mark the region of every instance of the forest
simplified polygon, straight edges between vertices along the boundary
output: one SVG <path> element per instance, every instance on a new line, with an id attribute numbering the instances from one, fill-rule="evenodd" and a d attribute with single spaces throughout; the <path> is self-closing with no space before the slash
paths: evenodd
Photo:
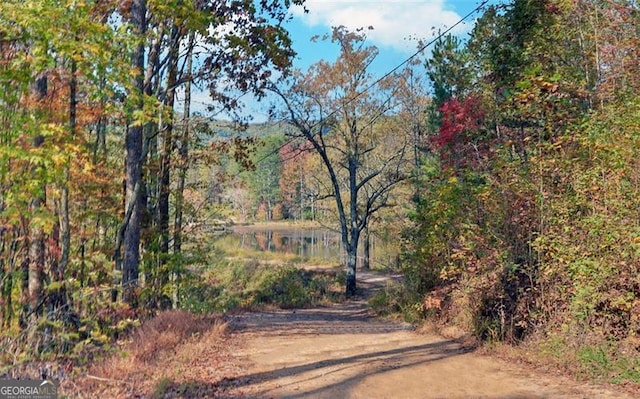
<path id="1" fill-rule="evenodd" d="M 640 5 L 634 0 L 512 0 L 478 7 L 473 29 L 463 37 L 443 32 L 433 41 L 420 42 L 416 54 L 386 76 L 374 76 L 368 69 L 381 50 L 367 43 L 367 28 L 352 31 L 340 25 L 320 39 L 332 43 L 339 51 L 336 61 L 321 61 L 304 70 L 292 69 L 293 50 L 286 25 L 291 5 L 303 5 L 303 0 L 261 1 L 66 0 L 4 1 L 0 10 L 0 374 L 21 364 L 50 358 L 86 364 L 145 321 L 167 308 L 206 313 L 269 300 L 263 291 L 213 307 L 205 304 L 231 294 L 217 283 L 232 284 L 235 278 L 204 280 L 200 272 L 226 263 L 225 254 L 210 243 L 214 228 L 262 222 L 316 223 L 338 231 L 345 253 L 340 280 L 342 299 L 357 295 L 358 253 L 368 253 L 370 236 L 396 237 L 397 261 L 387 267 L 403 275 L 402 282 L 388 286 L 370 301 L 379 314 L 398 314 L 414 324 L 426 319 L 472 332 L 480 342 L 503 344 L 536 352 L 543 360 L 587 377 L 621 383 L 640 383 Z M 326 289 L 287 282 L 301 276 L 289 265 L 265 280 L 285 284 L 287 305 L 303 305 L 294 296 L 324 295 Z M 248 94 L 272 103 L 269 122 L 252 124 L 241 98 Z M 210 96 L 206 112 L 198 112 L 191 93 L 202 89 Z M 251 274 L 254 262 L 233 272 Z"/>

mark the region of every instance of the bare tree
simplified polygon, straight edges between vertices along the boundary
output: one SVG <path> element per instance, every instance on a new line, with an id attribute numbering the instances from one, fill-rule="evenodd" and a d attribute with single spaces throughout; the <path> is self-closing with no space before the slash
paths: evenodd
<path id="1" fill-rule="evenodd" d="M 398 103 L 394 95 L 402 80 L 401 74 L 392 74 L 375 83 L 367 70 L 378 54 L 377 47 L 365 45 L 366 36 L 362 29 L 352 32 L 343 27 L 333 28 L 332 41 L 340 46 L 340 53 L 335 63 L 320 62 L 312 66 L 307 73 L 294 74 L 289 89 L 273 88 L 283 104 L 280 114 L 295 128 L 288 134 L 307 140 L 324 164 L 330 182 L 328 195 L 334 198 L 339 222 L 342 242 L 345 249 L 347 274 L 346 294 L 349 298 L 356 294 L 356 270 L 359 238 L 368 225 L 372 216 L 380 209 L 391 205 L 391 194 L 397 184 L 407 179 L 412 163 L 411 137 L 407 132 L 397 129 L 399 125 L 388 122 L 393 119 Z"/>

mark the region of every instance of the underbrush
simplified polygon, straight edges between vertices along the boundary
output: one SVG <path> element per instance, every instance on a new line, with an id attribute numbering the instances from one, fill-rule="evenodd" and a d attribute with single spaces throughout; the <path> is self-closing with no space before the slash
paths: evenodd
<path id="1" fill-rule="evenodd" d="M 573 374 L 578 378 L 624 385 L 640 389 L 640 359 L 637 354 L 640 349 L 638 339 L 612 340 L 603 336 L 595 330 L 578 332 L 572 328 L 568 329 L 566 323 L 558 322 L 559 329 L 550 329 L 543 333 L 535 334 L 522 344 L 522 348 L 532 354 L 534 363 L 545 364 L 554 368 Z"/>
<path id="2" fill-rule="evenodd" d="M 320 303 L 335 301 L 341 297 L 338 272 L 330 271 L 311 271 L 298 268 L 290 264 L 282 265 L 263 264 L 257 261 L 223 260 L 214 265 L 206 267 L 193 275 L 187 289 L 183 290 L 179 299 L 183 308 L 195 313 L 218 312 L 225 312 L 237 309 L 259 309 L 269 305 L 283 308 L 292 308 L 305 307 Z"/>
<path id="3" fill-rule="evenodd" d="M 56 312 L 52 311 L 36 319 L 32 319 L 20 329 L 16 327 L 5 330 L 0 336 L 0 377 L 17 378 L 41 378 L 45 376 L 52 378 L 62 377 L 75 367 L 83 367 L 97 359 L 101 358 L 113 351 L 113 344 L 140 325 L 139 321 L 144 315 L 127 304 L 120 302 L 111 302 L 109 290 L 87 290 L 78 292 L 77 309 L 73 309 L 69 306 Z"/>
<path id="4" fill-rule="evenodd" d="M 177 288 L 178 311 L 139 312 L 123 302 L 110 302 L 110 289 L 83 293 L 83 310 L 92 309 L 93 318 L 70 312 L 53 323 L 44 317 L 23 329 L 7 329 L 0 337 L 0 378 L 38 379 L 44 377 L 60 381 L 75 379 L 75 375 L 121 352 L 123 363 L 112 367 L 124 373 L 135 371 L 136 364 L 154 362 L 164 350 L 170 350 L 192 336 L 206 333 L 217 320 L 213 315 L 240 309 L 260 309 L 265 307 L 298 308 L 341 299 L 340 273 L 330 270 L 310 271 L 299 269 L 291 265 L 262 264 L 256 261 L 221 260 L 217 263 L 190 267 L 184 270 Z M 112 374 L 103 368 L 99 373 L 109 379 Z M 132 342 L 128 345 L 121 346 L 124 341 Z"/>
<path id="5" fill-rule="evenodd" d="M 488 278 L 483 282 L 477 279 L 474 286 L 461 284 L 449 287 L 439 287 L 420 299 L 403 285 L 390 284 L 372 296 L 368 303 L 378 315 L 402 317 L 405 321 L 413 323 L 427 323 L 437 333 L 447 336 L 449 331 L 455 331 L 457 336 L 470 337 L 486 351 L 509 359 L 527 363 L 546 371 L 559 371 L 581 380 L 616 384 L 636 392 L 640 389 L 640 338 L 633 333 L 619 339 L 613 339 L 611 332 L 596 323 L 588 323 L 575 317 L 569 309 L 559 308 L 551 320 L 537 326 L 532 326 L 530 334 L 519 340 L 510 339 L 509 331 L 518 328 L 506 314 L 501 317 L 500 311 L 506 311 L 488 295 Z"/>
<path id="6" fill-rule="evenodd" d="M 224 330 L 223 324 L 218 316 L 207 315 L 205 316 L 198 316 L 183 310 L 169 311 L 162 312 L 155 317 L 145 322 L 138 328 L 133 333 L 129 339 L 129 357 L 144 362 L 151 362 L 157 359 L 159 354 L 165 351 L 170 350 L 191 337 L 198 336 L 212 328 L 218 333 L 222 333 Z"/>
<path id="7" fill-rule="evenodd" d="M 418 302 L 413 294 L 406 290 L 401 284 L 391 281 L 386 284 L 386 286 L 372 295 L 368 302 L 373 311 L 380 316 L 384 316 L 401 315 L 405 322 L 414 323 L 419 322 L 424 316 Z"/>
<path id="8" fill-rule="evenodd" d="M 193 377 L 183 370 L 185 364 L 191 364 L 201 358 L 205 358 L 213 364 L 217 358 L 208 352 L 221 351 L 224 344 L 226 325 L 219 316 L 205 315 L 195 315 L 183 310 L 161 312 L 155 317 L 144 322 L 123 340 L 111 355 L 87 368 L 85 372 L 61 381 L 61 393 L 70 397 L 82 396 L 101 397 L 132 397 L 145 396 L 162 397 L 170 382 L 179 382 L 183 379 L 188 380 Z"/>
<path id="9" fill-rule="evenodd" d="M 24 348 L 20 349 L 9 347 L 3 353 L 3 364 L 9 366 L 0 374 L 2 378 L 23 379 L 39 379 L 43 378 L 56 381 L 59 386 L 58 393 L 63 397 L 137 397 L 142 392 L 151 392 L 156 384 L 166 376 L 157 373 L 172 373 L 177 368 L 167 362 L 197 358 L 207 351 L 222 345 L 226 325 L 218 315 L 196 315 L 184 310 L 173 310 L 161 312 L 143 322 L 132 322 L 126 331 L 121 331 L 117 340 L 113 337 L 95 338 L 86 337 L 64 353 L 33 353 Z M 20 337 L 14 337 L 12 343 L 20 342 Z M 177 359 L 173 359 L 179 349 L 180 353 Z"/>

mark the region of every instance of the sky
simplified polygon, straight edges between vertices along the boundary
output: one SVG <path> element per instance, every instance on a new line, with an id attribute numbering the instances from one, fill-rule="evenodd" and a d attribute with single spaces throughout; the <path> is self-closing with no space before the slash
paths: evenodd
<path id="1" fill-rule="evenodd" d="M 293 40 L 293 46 L 298 54 L 293 66 L 304 69 L 321 59 L 335 59 L 338 48 L 330 43 L 310 42 L 311 37 L 317 35 L 321 36 L 331 32 L 331 27 L 343 25 L 352 30 L 359 28 L 372 26 L 373 30 L 367 32 L 367 42 L 379 48 L 378 62 L 373 65 L 373 72 L 377 72 L 381 75 L 396 66 L 416 51 L 418 39 L 427 40 L 434 38 L 437 33 L 452 26 L 481 3 L 479 0 L 359 0 L 307 0 L 306 5 L 309 13 L 304 13 L 301 7 L 292 8 L 293 19 L 286 25 Z M 474 21 L 474 16 L 453 29 L 452 33 L 463 36 L 472 29 Z"/>
<path id="2" fill-rule="evenodd" d="M 378 47 L 379 55 L 369 69 L 373 77 L 380 77 L 397 66 L 417 51 L 418 39 L 426 41 L 434 38 L 438 32 L 451 27 L 480 4 L 481 0 L 306 0 L 307 13 L 300 7 L 291 8 L 292 18 L 285 26 L 290 33 L 294 49 L 297 53 L 293 67 L 304 70 L 321 59 L 334 61 L 338 53 L 338 47 L 328 41 L 311 41 L 312 37 L 330 34 L 333 26 L 343 25 L 352 30 L 359 28 L 372 26 L 373 30 L 367 30 L 367 43 Z M 258 104 L 248 98 L 247 112 L 252 115 L 255 122 L 266 121 L 268 104 Z M 472 30 L 475 19 L 480 16 L 476 13 L 453 29 L 451 33 L 464 37 Z M 198 97 L 205 103 L 205 93 L 197 93 Z M 490 0 L 489 4 L 496 4 L 502 0 Z"/>

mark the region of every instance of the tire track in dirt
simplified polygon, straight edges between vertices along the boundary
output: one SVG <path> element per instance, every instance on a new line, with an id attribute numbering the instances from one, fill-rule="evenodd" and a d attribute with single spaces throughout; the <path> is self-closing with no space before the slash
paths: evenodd
<path id="1" fill-rule="evenodd" d="M 607 388 L 581 384 L 564 377 L 545 375 L 493 358 L 476 354 L 455 341 L 434 335 L 417 334 L 409 325 L 382 320 L 372 316 L 363 297 L 356 300 L 332 306 L 298 310 L 283 310 L 233 315 L 229 319 L 236 351 L 232 356 L 242 370 L 241 375 L 228 381 L 227 391 L 231 397 L 266 398 L 450 398 L 531 399 L 549 398 L 572 399 L 632 399 L 627 394 L 611 391 Z M 360 273 L 360 286 L 366 288 L 365 295 L 385 284 L 388 278 L 371 273 Z"/>

